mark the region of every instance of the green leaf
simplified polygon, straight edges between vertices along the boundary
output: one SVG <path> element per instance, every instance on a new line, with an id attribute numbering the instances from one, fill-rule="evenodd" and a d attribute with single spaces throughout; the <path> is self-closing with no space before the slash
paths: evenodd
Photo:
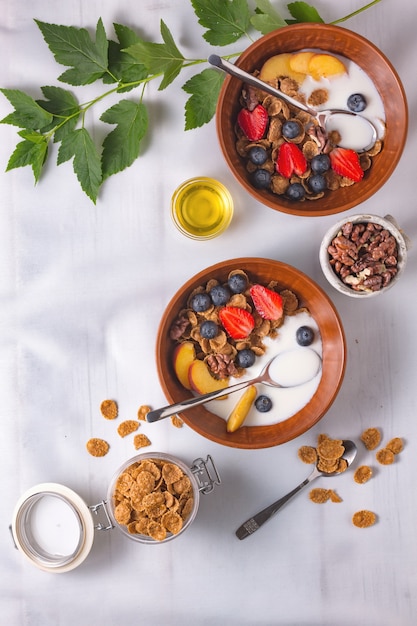
<path id="1" fill-rule="evenodd" d="M 50 86 L 45 86 L 40 88 L 47 100 L 38 100 L 37 102 L 41 107 L 54 115 L 53 120 L 49 126 L 42 129 L 43 132 L 49 132 L 54 130 L 54 142 L 60 142 L 66 135 L 74 130 L 76 126 L 81 113 L 81 109 L 76 98 L 71 92 L 60 87 Z"/>
<path id="2" fill-rule="evenodd" d="M 130 83 L 143 81 L 148 75 L 146 67 L 123 50 L 137 43 L 141 40 L 134 31 L 126 26 L 115 23 L 114 28 L 119 42 L 109 40 L 109 74 L 104 75 L 103 82 L 108 83 L 115 82 L 115 79 L 122 83 Z M 135 87 L 133 85 L 126 88 L 121 88 L 121 91 L 127 91 Z"/>
<path id="3" fill-rule="evenodd" d="M 108 134 L 103 143 L 102 164 L 103 180 L 116 173 L 130 166 L 139 155 L 140 143 L 146 133 L 148 126 L 148 118 L 147 111 L 143 103 L 136 103 L 130 100 L 123 100 L 105 111 L 100 118 L 104 122 L 110 124 L 116 124 L 116 128 Z"/>
<path id="4" fill-rule="evenodd" d="M 206 41 L 212 45 L 217 46 L 224 46 L 233 43 L 246 34 L 250 26 L 250 15 L 247 0 L 212 0 L 208 2 L 205 0 L 191 0 L 192 5 L 197 16 L 199 24 L 204 28 L 208 29 L 203 36 Z"/>
<path id="5" fill-rule="evenodd" d="M 300 23 L 307 22 L 320 23 L 324 23 L 324 21 L 321 17 L 316 9 L 310 5 L 304 2 L 300 1 L 296 1 L 288 4 L 288 10 L 295 20 L 288 20 L 287 23 Z"/>
<path id="6" fill-rule="evenodd" d="M 38 20 L 35 20 L 42 33 L 47 44 L 58 63 L 71 68 L 63 73 L 58 79 L 62 82 L 74 85 L 84 85 L 89 84 L 101 77 L 107 72 L 108 64 L 108 44 L 102 20 L 99 19 L 96 29 L 96 38 L 95 42 L 91 39 L 90 35 L 86 29 L 45 23 Z"/>
<path id="7" fill-rule="evenodd" d="M 21 137 L 33 143 L 41 144 L 46 142 L 46 139 L 44 135 L 38 132 L 32 130 L 26 129 L 21 130 L 17 133 Z"/>
<path id="8" fill-rule="evenodd" d="M 34 99 L 20 90 L 12 89 L 0 89 L 0 90 L 14 107 L 15 111 L 4 118 L 0 123 L 11 124 L 23 128 L 35 130 L 41 129 L 52 121 L 53 116 L 42 108 Z"/>
<path id="9" fill-rule="evenodd" d="M 73 158 L 73 168 L 83 190 L 95 204 L 96 202 L 98 191 L 102 181 L 102 177 L 100 157 L 88 131 L 84 127 L 73 131 L 63 139 L 58 152 L 58 165 Z"/>
<path id="10" fill-rule="evenodd" d="M 185 130 L 195 129 L 210 121 L 215 114 L 218 97 L 225 76 L 221 73 L 213 69 L 204 69 L 201 73 L 194 76 L 184 84 L 183 88 L 185 92 L 192 94 L 185 106 Z"/>
<path id="11" fill-rule="evenodd" d="M 22 142 L 18 143 L 8 162 L 6 172 L 16 168 L 30 165 L 34 174 L 35 182 L 38 182 L 44 164 L 47 157 L 48 149 L 47 139 L 43 137 L 43 141 L 36 142 L 26 139 Z"/>
<path id="12" fill-rule="evenodd" d="M 150 74 L 156 75 L 163 74 L 164 76 L 158 90 L 163 90 L 174 80 L 181 70 L 185 59 L 177 47 L 171 34 L 165 23 L 161 19 L 161 33 L 164 44 L 148 42 L 141 40 L 134 44 L 128 47 L 125 51 L 145 66 Z"/>
<path id="13" fill-rule="evenodd" d="M 269 0 L 256 0 L 257 12 L 250 20 L 254 28 L 263 34 L 267 34 L 279 28 L 286 26 L 287 22 L 281 16 L 274 8 L 271 4 Z"/>

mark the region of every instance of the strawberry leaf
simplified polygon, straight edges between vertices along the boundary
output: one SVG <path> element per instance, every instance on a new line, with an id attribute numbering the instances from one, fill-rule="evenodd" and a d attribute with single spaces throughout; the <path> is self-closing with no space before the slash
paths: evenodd
<path id="1" fill-rule="evenodd" d="M 74 130 L 74 131 L 64 138 L 60 146 L 58 154 L 58 165 L 73 158 L 73 168 L 83 190 L 95 204 L 98 192 L 102 180 L 102 174 L 101 170 L 100 157 L 88 131 L 84 128 Z"/>
<path id="2" fill-rule="evenodd" d="M 48 149 L 47 139 L 40 135 L 35 136 L 39 139 L 34 140 L 35 134 L 29 131 L 27 134 L 23 131 L 23 135 L 27 137 L 23 142 L 18 143 L 8 162 L 6 172 L 19 167 L 30 165 L 34 174 L 35 182 L 38 182 L 44 164 L 47 157 Z"/>
<path id="3" fill-rule="evenodd" d="M 148 118 L 147 111 L 143 103 L 136 103 L 130 100 L 123 100 L 103 113 L 100 119 L 109 124 L 117 124 L 116 128 L 108 134 L 103 143 L 102 164 L 103 180 L 131 165 L 139 155 L 140 143 L 146 133 L 148 126 Z"/>
<path id="4" fill-rule="evenodd" d="M 217 46 L 224 46 L 233 43 L 246 34 L 250 26 L 250 14 L 246 0 L 212 0 L 209 2 L 202 0 L 191 0 L 192 5 L 197 16 L 199 24 L 204 28 L 208 29 L 203 36 L 206 41 L 212 45 Z"/>
<path id="5" fill-rule="evenodd" d="M 39 20 L 35 20 L 47 44 L 58 63 L 71 68 L 58 77 L 60 81 L 73 85 L 85 85 L 93 82 L 105 74 L 108 68 L 108 43 L 101 18 L 97 24 L 95 43 L 86 29 L 45 23 Z"/>
<path id="6" fill-rule="evenodd" d="M 224 75 L 213 69 L 205 69 L 201 73 L 194 76 L 183 85 L 183 88 L 186 93 L 192 94 L 185 106 L 185 130 L 195 129 L 210 121 L 214 117 L 216 109 L 219 93 L 224 80 Z"/>

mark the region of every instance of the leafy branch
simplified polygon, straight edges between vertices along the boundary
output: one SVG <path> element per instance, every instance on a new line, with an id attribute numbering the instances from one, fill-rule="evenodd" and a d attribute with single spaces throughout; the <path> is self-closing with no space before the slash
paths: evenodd
<path id="1" fill-rule="evenodd" d="M 14 108 L 0 123 L 16 126 L 21 139 L 9 159 L 6 171 L 30 165 L 37 184 L 48 156 L 50 142 L 58 144 L 57 165 L 72 160 L 74 172 L 84 192 L 96 204 L 101 185 L 108 177 L 129 167 L 139 157 L 141 142 L 148 129 L 149 120 L 144 97 L 147 83 L 160 78 L 159 90 L 164 90 L 175 80 L 184 68 L 205 63 L 207 59 L 186 59 L 177 46 L 168 26 L 161 19 L 160 27 L 162 43 L 146 41 L 130 28 L 117 23 L 113 25 L 117 41 L 108 38 L 102 20 L 98 19 L 94 40 L 86 29 L 35 21 L 58 64 L 67 68 L 58 78 L 59 82 L 78 87 L 100 81 L 110 88 L 88 102 L 80 103 L 72 91 L 56 86 L 39 87 L 44 99 L 36 100 L 21 90 L 4 88 L 0 90 Z M 246 0 L 190 0 L 199 24 L 205 31 L 202 36 L 210 45 L 224 47 L 244 38 L 253 41 L 254 35 L 267 33 L 290 24 L 304 22 L 325 23 L 316 9 L 302 1 L 292 2 L 286 6 L 292 18 L 284 19 L 268 0 L 256 0 L 256 10 L 250 9 Z M 190 96 L 185 105 L 185 130 L 195 129 L 209 122 L 214 116 L 218 97 L 224 76 L 215 69 L 206 68 L 190 78 L 181 88 Z M 124 98 L 101 114 L 100 121 L 114 127 L 105 137 L 100 147 L 96 145 L 86 127 L 87 112 L 97 103 L 115 93 L 126 93 L 140 88 L 138 99 Z M 379 2 L 374 0 L 353 13 L 330 23 L 345 21 Z M 230 59 L 239 53 L 224 55 Z"/>

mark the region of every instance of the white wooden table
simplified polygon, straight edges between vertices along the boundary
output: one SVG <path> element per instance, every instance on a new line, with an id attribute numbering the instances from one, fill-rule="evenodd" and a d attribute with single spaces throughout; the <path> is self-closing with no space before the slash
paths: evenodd
<path id="1" fill-rule="evenodd" d="M 13 127 L 0 126 L 0 293 L 1 467 L 0 621 L 11 626 L 126 625 L 267 626 L 412 626 L 417 620 L 417 503 L 414 480 L 417 447 L 416 364 L 416 248 L 411 249 L 407 269 L 399 285 L 382 297 L 361 302 L 339 295 L 328 286 L 319 268 L 318 249 L 322 236 L 336 218 L 294 218 L 257 204 L 239 187 L 226 166 L 217 143 L 214 122 L 198 130 L 184 133 L 183 107 L 187 97 L 180 87 L 192 73 L 190 69 L 163 93 L 152 83 L 146 93 L 152 128 L 142 156 L 131 168 L 107 181 L 95 207 L 81 191 L 69 164 L 51 165 L 35 189 L 30 168 L 3 173 L 17 138 Z M 86 563 L 70 573 L 54 576 L 27 564 L 13 545 L 8 527 L 18 496 L 32 485 L 50 480 L 73 488 L 91 505 L 103 499 L 114 471 L 135 452 L 130 438 L 120 439 L 113 424 L 104 421 L 98 409 L 103 398 L 116 398 L 122 419 L 134 418 L 140 404 L 165 405 L 154 362 L 156 330 L 165 306 L 180 285 L 194 273 L 217 261 L 240 256 L 263 256 L 287 262 L 307 273 L 330 294 L 342 318 L 347 338 L 348 362 L 343 388 L 325 418 L 306 435 L 281 447 L 251 451 L 223 447 L 204 439 L 187 427 L 175 430 L 168 421 L 141 426 L 152 442 L 151 451 L 166 451 L 190 463 L 194 458 L 211 453 L 222 476 L 222 485 L 202 500 L 197 518 L 185 535 L 166 545 L 151 547 L 134 544 L 116 531 L 98 533 Z M 99 16 L 110 33 L 112 22 L 127 24 L 159 42 L 159 24 L 162 17 L 187 56 L 203 58 L 211 52 L 188 0 L 150 0 L 144 3 L 25 0 L 13 3 L 0 0 L 0 86 L 25 90 L 39 98 L 39 85 L 55 85 L 60 71 L 33 20 L 94 28 Z M 415 1 L 382 0 L 379 5 L 344 24 L 377 44 L 396 67 L 407 93 L 410 109 L 409 138 L 401 161 L 388 183 L 360 209 L 381 215 L 391 212 L 412 240 L 417 238 L 416 198 L 417 116 Z M 376 476 L 365 486 L 356 485 L 349 474 L 341 476 L 334 485 L 343 500 L 342 504 L 313 505 L 305 492 L 255 535 L 241 542 L 233 534 L 242 521 L 304 479 L 309 469 L 296 458 L 300 444 L 313 444 L 321 431 L 337 437 L 358 439 L 364 427 L 380 426 L 384 439 L 403 436 L 406 447 L 393 467 L 376 466 L 373 456 L 360 448 L 359 462 L 374 464 Z M 170 195 L 180 182 L 195 175 L 211 175 L 228 185 L 237 207 L 231 227 L 222 237 L 201 244 L 182 237 L 170 222 Z M 316 3 L 328 22 L 361 6 L 358 0 Z M 84 449 L 87 439 L 100 435 L 111 443 L 110 453 L 102 459 L 91 458 Z M 365 507 L 377 512 L 378 524 L 362 531 L 351 524 L 352 513 Z M 6 98 L 0 97 L 0 118 L 11 111 Z M 86 100 L 96 87 L 85 87 Z"/>

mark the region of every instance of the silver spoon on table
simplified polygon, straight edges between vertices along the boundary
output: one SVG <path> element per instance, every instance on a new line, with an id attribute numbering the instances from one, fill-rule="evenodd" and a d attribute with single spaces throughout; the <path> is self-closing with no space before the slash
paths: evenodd
<path id="1" fill-rule="evenodd" d="M 299 348 L 301 349 L 290 350 L 280 353 L 272 358 L 266 365 L 258 376 L 252 379 L 240 382 L 225 388 L 185 400 L 181 402 L 148 412 L 145 419 L 149 422 L 154 422 L 184 411 L 190 408 L 195 407 L 210 401 L 244 389 L 249 386 L 259 383 L 279 388 L 290 388 L 300 386 L 312 380 L 320 371 L 322 367 L 322 359 L 315 351 L 308 348 Z M 306 354 L 311 352 L 311 357 L 316 361 L 312 366 L 312 374 L 307 380 L 302 377 L 291 384 L 285 383 L 285 360 L 287 357 L 287 369 L 290 364 L 290 360 L 295 357 L 297 352 Z M 284 371 L 281 374 L 281 382 L 274 379 L 270 374 L 272 367 L 281 359 L 281 366 Z"/>
<path id="2" fill-rule="evenodd" d="M 285 101 L 295 107 L 307 113 L 317 119 L 319 126 L 326 132 L 331 119 L 339 116 L 343 118 L 350 117 L 356 124 L 360 124 L 362 128 L 358 126 L 357 130 L 360 134 L 362 130 L 366 139 L 366 145 L 358 149 L 349 144 L 349 138 L 341 140 L 340 146 L 354 149 L 358 152 L 363 152 L 373 147 L 378 137 L 378 132 L 375 126 L 368 118 L 355 112 L 343 109 L 329 109 L 317 110 L 285 94 L 276 88 L 240 68 L 217 55 L 213 54 L 208 57 L 208 62 L 212 65 L 237 78 L 243 82 L 262 90 Z"/>
<path id="3" fill-rule="evenodd" d="M 290 500 L 305 487 L 315 479 L 322 476 L 327 477 L 334 477 L 339 475 L 344 472 L 337 472 L 327 473 L 318 469 L 317 465 L 309 476 L 301 483 L 286 495 L 273 503 L 243 523 L 236 531 L 236 536 L 242 540 L 255 532 L 267 521 L 272 517 Z M 357 453 L 357 446 L 352 440 L 344 440 L 342 443 L 345 449 L 342 458 L 346 460 L 348 467 L 353 463 Z"/>

